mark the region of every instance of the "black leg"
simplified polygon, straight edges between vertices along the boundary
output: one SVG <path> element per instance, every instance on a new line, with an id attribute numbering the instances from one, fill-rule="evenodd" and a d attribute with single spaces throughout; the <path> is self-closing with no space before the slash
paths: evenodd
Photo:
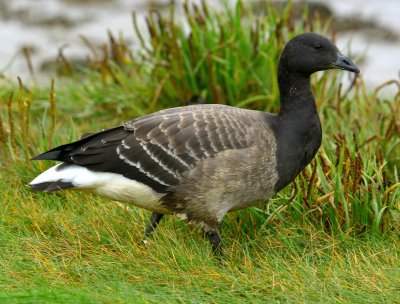
<path id="1" fill-rule="evenodd" d="M 159 213 L 153 212 L 149 220 L 149 223 L 146 228 L 144 233 L 145 237 L 149 237 L 156 228 L 159 223 L 164 215 Z"/>
<path id="2" fill-rule="evenodd" d="M 222 246 L 220 232 L 218 231 L 208 232 L 208 236 L 212 249 L 213 253 L 218 257 L 222 257 Z"/>

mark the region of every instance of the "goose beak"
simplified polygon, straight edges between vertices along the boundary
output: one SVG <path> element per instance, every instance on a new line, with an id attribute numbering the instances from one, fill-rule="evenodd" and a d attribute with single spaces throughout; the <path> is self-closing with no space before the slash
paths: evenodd
<path id="1" fill-rule="evenodd" d="M 338 56 L 336 61 L 331 64 L 332 69 L 333 68 L 345 70 L 353 72 L 358 74 L 360 71 L 358 67 L 347 57 L 340 53 L 338 53 Z"/>

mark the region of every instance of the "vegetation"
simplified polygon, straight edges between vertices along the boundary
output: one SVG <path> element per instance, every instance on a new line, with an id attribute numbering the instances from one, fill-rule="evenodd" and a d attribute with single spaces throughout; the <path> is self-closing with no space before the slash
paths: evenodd
<path id="1" fill-rule="evenodd" d="M 122 36 L 117 39 L 111 32 L 101 55 L 88 41 L 83 39 L 93 53 L 85 69 L 75 69 L 61 53 L 58 66 L 65 76 L 46 88 L 3 80 L 0 84 L 0 194 L 0 303 L 46 302 L 51 303 L 143 303 L 306 302 L 396 302 L 400 295 L 400 240 L 399 236 L 400 158 L 400 82 L 394 81 L 368 91 L 360 77 L 342 86 L 343 73 L 332 71 L 318 74 L 313 79 L 313 88 L 320 112 L 324 132 L 323 145 L 315 159 L 290 186 L 270 200 L 255 207 L 228 215 L 223 224 L 225 256 L 221 263 L 213 259 L 207 241 L 201 239 L 199 231 L 173 216 L 164 219 L 148 247 L 138 246 L 149 212 L 86 194 L 71 192 L 46 194 L 32 192 L 24 185 L 52 164 L 48 162 L 30 162 L 31 157 L 52 147 L 78 138 L 80 134 L 113 126 L 129 119 L 167 107 L 185 105 L 194 96 L 199 96 L 209 103 L 225 103 L 235 106 L 276 112 L 279 108 L 279 94 L 275 77 L 278 57 L 286 40 L 305 31 L 325 32 L 329 25 L 308 21 L 306 11 L 302 20 L 293 20 L 290 2 L 282 14 L 268 4 L 262 14 L 256 16 L 239 2 L 235 8 L 225 8 L 224 12 L 213 12 L 205 5 L 183 7 L 190 32 L 175 20 L 173 7 L 168 17 L 152 11 L 147 18 L 148 36 L 139 31 L 134 14 L 134 31 L 142 47 L 134 52 L 127 47 Z M 388 85 L 396 87 L 397 93 L 384 93 Z"/>

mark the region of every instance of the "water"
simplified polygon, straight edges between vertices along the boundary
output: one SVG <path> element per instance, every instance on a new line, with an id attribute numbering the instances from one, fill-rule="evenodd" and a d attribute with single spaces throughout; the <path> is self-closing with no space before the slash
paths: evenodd
<path id="1" fill-rule="evenodd" d="M 128 40 L 133 37 L 131 10 L 138 8 L 145 12 L 145 1 L 130 1 L 124 0 L 102 1 L 84 1 L 85 5 L 78 1 L 46 0 L 16 0 L 12 1 L 2 0 L 8 11 L 7 16 L 1 15 L 0 37 L 3 46 L 0 50 L 0 68 L 7 77 L 14 78 L 19 75 L 25 78 L 29 77 L 28 66 L 22 52 L 23 47 L 30 49 L 31 57 L 35 72 L 40 74 L 40 68 L 43 63 L 52 61 L 57 57 L 60 47 L 67 58 L 85 58 L 90 52 L 81 40 L 80 35 L 84 35 L 95 45 L 100 45 L 107 41 L 107 29 L 115 33 L 122 33 Z"/>
<path id="2" fill-rule="evenodd" d="M 107 41 L 107 30 L 111 30 L 115 34 L 122 33 L 130 45 L 136 45 L 132 25 L 131 10 L 137 11 L 139 16 L 139 26 L 144 26 L 144 14 L 151 7 L 166 9 L 169 0 L 148 1 L 144 0 L 88 0 L 84 1 L 72 0 L 0 0 L 0 38 L 3 43 L 0 49 L 0 70 L 7 78 L 14 79 L 19 75 L 25 80 L 31 79 L 27 63 L 22 53 L 23 48 L 29 49 L 35 73 L 37 78 L 43 78 L 42 66 L 54 60 L 57 56 L 59 49 L 63 48 L 63 54 L 69 58 L 83 59 L 91 53 L 79 37 L 84 34 L 94 45 L 100 45 Z M 398 58 L 400 51 L 400 39 L 395 39 L 388 41 L 380 37 L 373 32 L 367 31 L 352 31 L 341 34 L 337 42 L 339 48 L 344 50 L 348 49 L 348 42 L 351 41 L 351 51 L 358 54 L 366 52 L 365 60 L 361 66 L 363 76 L 368 84 L 375 85 L 391 79 L 399 79 L 400 62 Z M 400 19 L 397 14 L 400 10 L 400 1 L 396 0 L 379 1 L 375 0 L 319 0 L 319 2 L 328 4 L 337 15 L 350 18 L 356 16 L 367 21 L 374 20 L 378 24 L 400 34 Z"/>
<path id="3" fill-rule="evenodd" d="M 394 39 L 385 39 L 372 29 L 369 30 L 345 33 L 339 36 L 338 47 L 345 49 L 350 40 L 351 46 L 351 50 L 357 53 L 365 53 L 365 59 L 361 67 L 363 76 L 369 84 L 376 85 L 389 80 L 394 79 L 399 80 L 400 66 L 400 38 Z M 356 16 L 364 20 L 377 22 L 376 24 L 391 30 L 394 33 L 400 35 L 400 20 L 399 16 L 400 10 L 400 1 L 398 0 L 337 0 L 319 1 L 321 2 L 328 3 L 338 16 Z"/>

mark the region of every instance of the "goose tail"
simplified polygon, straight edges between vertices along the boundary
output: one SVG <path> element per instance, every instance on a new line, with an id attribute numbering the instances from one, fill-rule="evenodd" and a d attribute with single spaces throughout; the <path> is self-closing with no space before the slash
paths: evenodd
<path id="1" fill-rule="evenodd" d="M 75 187 L 75 185 L 73 182 L 73 172 L 71 172 L 71 165 L 64 163 L 62 163 L 57 165 L 50 168 L 39 175 L 27 185 L 33 190 L 36 191 L 50 192 L 67 189 Z"/>

